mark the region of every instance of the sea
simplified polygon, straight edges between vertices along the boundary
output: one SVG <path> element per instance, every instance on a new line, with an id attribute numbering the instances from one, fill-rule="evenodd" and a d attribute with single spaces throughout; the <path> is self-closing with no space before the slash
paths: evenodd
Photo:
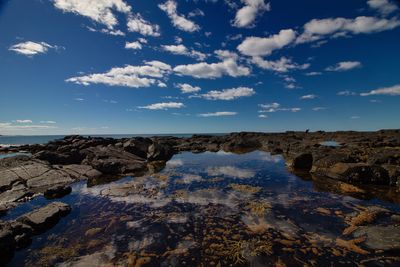
<path id="1" fill-rule="evenodd" d="M 47 143 L 51 141 L 63 138 L 68 135 L 6 135 L 0 135 L 0 147 L 5 147 L 22 145 L 43 144 Z M 99 135 L 82 135 L 85 136 L 111 138 L 119 139 L 123 138 L 142 137 L 165 136 L 171 136 L 183 138 L 193 137 L 194 133 L 189 133 L 183 134 L 177 133 L 175 134 L 121 134 Z M 224 135 L 224 133 L 203 133 L 209 135 L 219 136 Z"/>

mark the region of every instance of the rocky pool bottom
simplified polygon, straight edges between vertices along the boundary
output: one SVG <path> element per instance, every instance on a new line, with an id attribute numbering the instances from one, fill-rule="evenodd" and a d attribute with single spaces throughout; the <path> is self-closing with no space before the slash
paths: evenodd
<path id="1" fill-rule="evenodd" d="M 102 181 L 78 182 L 72 185 L 72 192 L 60 199 L 50 200 L 40 196 L 18 205 L 0 219 L 6 221 L 11 221 L 30 211 L 50 204 L 59 205 L 61 201 L 71 207 L 53 228 L 33 237 L 33 241 L 27 248 L 17 251 L 7 266 L 283 266 L 400 266 L 400 205 L 396 198 L 382 200 L 378 193 L 370 195 L 371 191 L 341 182 L 332 183 L 312 180 L 309 174 L 297 176 L 287 171 L 283 157 L 259 151 L 245 154 L 236 154 L 224 152 L 208 152 L 196 154 L 188 152 L 175 155 L 161 172 L 140 177 L 128 177 L 112 182 Z"/>

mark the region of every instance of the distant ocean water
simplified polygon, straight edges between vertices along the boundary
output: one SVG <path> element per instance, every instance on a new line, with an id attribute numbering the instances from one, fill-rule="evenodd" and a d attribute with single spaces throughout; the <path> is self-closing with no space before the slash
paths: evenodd
<path id="1" fill-rule="evenodd" d="M 26 136 L 21 135 L 17 136 L 10 136 L 4 135 L 6 136 L 0 136 L 0 146 L 4 147 L 14 145 L 37 144 L 44 144 L 54 140 L 61 139 L 67 135 L 48 135 Z M 163 136 L 186 137 L 190 137 L 195 134 L 130 134 L 132 135 L 126 134 L 117 134 L 115 135 L 84 135 L 82 136 L 102 137 L 117 138 L 115 139 L 126 138 L 137 137 L 141 136 L 142 137 Z M 209 133 L 209 135 L 224 135 L 221 133 Z"/>

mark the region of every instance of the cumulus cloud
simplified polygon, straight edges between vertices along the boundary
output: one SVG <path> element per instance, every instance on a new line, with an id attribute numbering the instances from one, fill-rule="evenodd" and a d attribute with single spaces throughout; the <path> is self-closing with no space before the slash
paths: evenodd
<path id="1" fill-rule="evenodd" d="M 270 3 L 265 3 L 265 1 L 263 0 L 242 0 L 242 3 L 245 5 L 237 11 L 233 24 L 235 27 L 244 28 L 250 28 L 255 26 L 254 23 L 257 17 L 258 16 L 262 15 L 265 11 L 270 11 L 271 8 Z"/>
<path id="2" fill-rule="evenodd" d="M 178 75 L 191 76 L 196 78 L 200 78 L 213 79 L 221 77 L 227 75 L 232 77 L 245 76 L 249 75 L 251 71 L 249 68 L 238 64 L 236 58 L 224 58 L 221 62 L 215 63 L 210 63 L 202 62 L 194 64 L 182 65 L 177 66 L 173 69 Z"/>
<path id="3" fill-rule="evenodd" d="M 99 23 L 105 25 L 108 29 L 112 29 L 119 23 L 113 11 L 115 11 L 126 14 L 130 14 L 131 10 L 130 6 L 122 0 L 109 0 L 105 1 L 93 0 L 54 0 L 54 6 L 64 12 L 70 12 L 84 16 L 89 18 Z"/>
<path id="4" fill-rule="evenodd" d="M 162 49 L 165 51 L 169 52 L 176 55 L 183 55 L 191 57 L 196 59 L 202 61 L 207 57 L 207 55 L 203 53 L 192 49 L 190 50 L 185 46 L 181 44 L 177 44 L 179 45 L 162 45 Z"/>
<path id="5" fill-rule="evenodd" d="M 133 42 L 126 42 L 125 44 L 125 48 L 128 49 L 138 50 L 142 49 L 142 45 L 139 41 L 135 41 Z"/>
<path id="6" fill-rule="evenodd" d="M 279 111 L 284 111 L 297 112 L 301 111 L 301 108 L 283 108 L 279 103 L 275 102 L 273 103 L 265 104 L 261 104 L 258 106 L 262 109 L 258 111 L 260 112 L 258 113 L 271 113 Z"/>
<path id="7" fill-rule="evenodd" d="M 226 176 L 243 179 L 247 179 L 251 178 L 255 176 L 255 172 L 253 170 L 240 168 L 233 166 L 221 166 L 217 167 L 209 167 L 207 170 L 208 175 L 211 176 Z"/>
<path id="8" fill-rule="evenodd" d="M 184 15 L 180 14 L 178 14 L 177 9 L 177 5 L 176 1 L 172 0 L 168 0 L 163 4 L 158 4 L 159 8 L 165 12 L 171 20 L 172 24 L 177 28 L 184 31 L 189 32 L 194 32 L 199 30 L 200 28 L 197 24 L 192 21 L 187 19 Z"/>
<path id="9" fill-rule="evenodd" d="M 397 5 L 394 3 L 388 0 L 368 0 L 367 3 L 369 7 L 376 10 L 380 13 L 385 16 L 399 9 Z"/>
<path id="10" fill-rule="evenodd" d="M 25 42 L 20 43 L 10 46 L 9 50 L 16 52 L 16 53 L 28 56 L 33 56 L 39 54 L 45 54 L 50 49 L 56 49 L 57 47 L 58 46 L 53 46 L 45 42 L 37 42 L 27 41 Z"/>
<path id="11" fill-rule="evenodd" d="M 159 79 L 163 78 L 167 74 L 171 73 L 171 66 L 165 63 L 158 61 L 146 61 L 144 66 L 137 66 L 127 65 L 124 67 L 117 67 L 113 68 L 107 72 L 103 73 L 98 73 L 75 77 L 70 78 L 65 81 L 70 82 L 87 86 L 91 84 L 104 84 L 112 86 L 122 86 L 135 88 L 144 87 L 148 87 L 155 84 L 163 84 Z"/>
<path id="12" fill-rule="evenodd" d="M 133 32 L 137 32 L 143 35 L 157 37 L 161 35 L 160 33 L 160 29 L 159 25 L 151 23 L 142 18 L 143 17 L 139 14 L 135 14 L 137 15 L 133 15 L 129 16 L 127 24 L 128 30 L 128 31 Z"/>
<path id="13" fill-rule="evenodd" d="M 228 116 L 233 116 L 238 114 L 237 112 L 223 111 L 221 112 L 206 113 L 198 114 L 199 117 L 211 117 Z"/>
<path id="14" fill-rule="evenodd" d="M 199 95 L 199 97 L 209 100 L 234 100 L 238 98 L 245 97 L 249 97 L 255 94 L 255 92 L 252 88 L 246 87 L 238 87 L 236 88 L 227 89 L 219 90 L 214 90 L 210 91 L 207 93 Z"/>
<path id="15" fill-rule="evenodd" d="M 302 100 L 308 100 L 317 98 L 317 95 L 313 94 L 307 94 L 309 95 L 304 95 L 299 98 Z"/>
<path id="16" fill-rule="evenodd" d="M 284 29 L 286 30 L 281 30 L 278 34 L 272 35 L 268 37 L 247 37 L 237 48 L 243 55 L 252 56 L 265 56 L 269 55 L 274 51 L 282 48 L 288 45 L 294 41 L 296 37 L 296 32 L 291 29 Z"/>
<path id="17" fill-rule="evenodd" d="M 158 103 L 152 104 L 145 106 L 143 106 L 137 107 L 142 109 L 157 110 L 164 110 L 173 109 L 177 109 L 185 107 L 186 106 L 182 103 L 178 102 L 161 102 L 163 103 Z"/>
<path id="18" fill-rule="evenodd" d="M 277 72 L 287 72 L 293 70 L 302 70 L 306 69 L 310 67 L 309 63 L 304 64 L 300 64 L 293 62 L 290 58 L 282 57 L 279 59 L 274 61 L 272 60 L 264 60 L 263 58 L 259 57 L 253 57 L 251 61 L 253 63 L 259 67 L 263 69 L 269 70 Z"/>
<path id="19" fill-rule="evenodd" d="M 380 32 L 394 29 L 400 25 L 399 19 L 395 17 L 390 19 L 382 18 L 360 16 L 353 19 L 339 18 L 313 19 L 304 25 L 304 32 L 296 39 L 296 43 L 303 43 L 321 40 L 326 37 L 336 38 L 353 34 L 367 34 Z"/>
<path id="20" fill-rule="evenodd" d="M 330 66 L 326 68 L 326 71 L 335 71 L 339 72 L 348 71 L 356 68 L 360 68 L 362 66 L 361 62 L 357 61 L 342 61 L 344 62 L 340 62 L 333 66 Z"/>
<path id="21" fill-rule="evenodd" d="M 362 93 L 359 95 L 363 96 L 380 95 L 386 95 L 395 96 L 400 95 L 400 84 L 389 87 L 385 87 L 376 89 L 369 92 Z"/>
<path id="22" fill-rule="evenodd" d="M 193 86 L 189 84 L 185 83 L 179 83 L 175 86 L 180 89 L 182 93 L 193 93 L 197 92 L 201 90 L 201 88 L 197 86 Z"/>

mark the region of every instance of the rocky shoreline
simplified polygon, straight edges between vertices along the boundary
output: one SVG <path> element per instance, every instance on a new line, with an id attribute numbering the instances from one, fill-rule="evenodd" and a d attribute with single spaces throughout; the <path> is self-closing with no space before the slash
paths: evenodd
<path id="1" fill-rule="evenodd" d="M 378 191 L 380 187 L 392 188 L 379 197 L 399 200 L 400 176 L 400 130 L 383 130 L 375 132 L 304 132 L 262 133 L 242 132 L 221 136 L 195 135 L 189 138 L 163 137 L 144 138 L 140 137 L 119 139 L 76 136 L 70 136 L 41 145 L 30 145 L 0 148 L 0 153 L 13 153 L 24 151 L 31 154 L 0 159 L 0 217 L 19 204 L 42 194 L 47 198 L 59 198 L 71 192 L 70 184 L 82 180 L 88 180 L 88 184 L 98 184 L 130 175 L 139 175 L 156 173 L 163 169 L 166 163 L 175 154 L 186 151 L 197 153 L 208 151 L 215 152 L 222 150 L 227 152 L 242 153 L 259 150 L 282 155 L 286 161 L 288 169 L 301 177 L 315 180 L 313 185 L 323 190 L 327 184 L 333 184 L 329 190 L 333 188 L 340 193 L 353 195 L 367 193 L 370 187 Z M 28 246 L 32 236 L 46 230 L 56 224 L 61 217 L 67 215 L 70 210 L 69 206 L 58 201 L 24 215 L 14 221 L 0 222 L 0 264 L 4 264 L 12 255 L 14 250 Z M 338 145 L 323 145 L 323 141 L 335 141 Z"/>

